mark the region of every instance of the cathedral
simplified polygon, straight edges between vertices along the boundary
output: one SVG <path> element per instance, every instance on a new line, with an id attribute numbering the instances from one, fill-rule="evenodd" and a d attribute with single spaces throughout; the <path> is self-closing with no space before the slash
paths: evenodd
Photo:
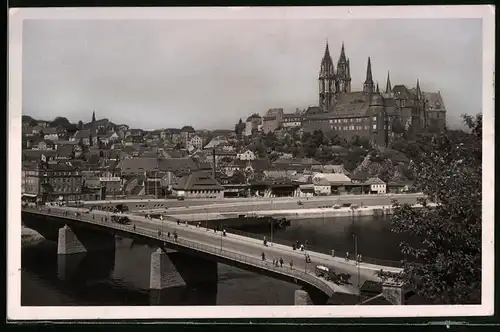
<path id="1" fill-rule="evenodd" d="M 351 77 L 350 62 L 346 54 L 344 44 L 342 44 L 339 58 L 335 67 L 327 42 L 320 67 L 319 78 L 319 107 L 314 107 L 306 112 L 305 121 L 306 127 L 332 131 L 344 138 L 351 139 L 356 136 L 365 137 L 375 146 L 388 146 L 394 135 L 400 132 L 402 128 L 416 132 L 427 131 L 443 131 L 446 125 L 446 111 L 440 92 L 422 92 L 418 78 L 415 88 L 409 88 L 404 85 L 391 85 L 389 72 L 387 76 L 385 90 L 381 92 L 378 84 L 373 80 L 371 60 L 368 56 L 366 67 L 366 77 L 361 91 L 351 91 Z"/>

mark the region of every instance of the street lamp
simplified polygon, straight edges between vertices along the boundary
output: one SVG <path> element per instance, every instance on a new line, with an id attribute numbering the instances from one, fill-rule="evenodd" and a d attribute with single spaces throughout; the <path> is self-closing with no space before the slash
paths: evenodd
<path id="1" fill-rule="evenodd" d="M 352 235 L 353 235 L 355 247 L 355 260 L 357 267 L 357 272 L 358 276 L 357 277 L 357 283 L 359 293 L 360 291 L 360 268 L 358 258 L 358 242 L 357 235 L 353 233 Z"/>
<path id="2" fill-rule="evenodd" d="M 219 228 L 220 236 L 220 249 L 222 253 L 222 242 L 223 232 L 221 224 L 220 226 L 220 230 Z"/>

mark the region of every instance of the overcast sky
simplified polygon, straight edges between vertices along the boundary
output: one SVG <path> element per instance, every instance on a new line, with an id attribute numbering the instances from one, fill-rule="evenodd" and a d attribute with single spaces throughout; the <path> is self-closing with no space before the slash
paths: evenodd
<path id="1" fill-rule="evenodd" d="M 351 63 L 352 91 L 361 89 L 365 77 L 367 58 L 371 57 L 374 80 L 384 89 L 388 70 L 393 84 L 403 84 L 414 88 L 418 77 L 423 91 L 441 91 L 448 113 L 449 125 L 457 125 L 461 113 L 474 114 L 481 111 L 482 91 L 482 28 L 480 19 L 385 19 L 381 20 L 25 20 L 23 29 L 23 114 L 45 119 L 64 116 L 75 122 L 81 120 L 89 122 L 94 109 L 98 119 L 106 117 L 115 122 L 146 129 L 191 125 L 197 129 L 234 128 L 234 123 L 255 112 L 262 114 L 269 108 L 281 107 L 289 111 L 318 104 L 318 68 L 328 39 L 334 63 L 339 57 L 342 40 Z"/>

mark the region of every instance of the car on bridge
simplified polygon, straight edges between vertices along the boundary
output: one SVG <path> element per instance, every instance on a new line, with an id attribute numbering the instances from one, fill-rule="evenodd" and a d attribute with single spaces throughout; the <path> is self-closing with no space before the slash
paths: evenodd
<path id="1" fill-rule="evenodd" d="M 122 216 L 114 215 L 111 217 L 111 221 L 121 224 L 123 224 L 125 225 L 130 223 L 131 222 L 129 218 L 126 216 Z"/>

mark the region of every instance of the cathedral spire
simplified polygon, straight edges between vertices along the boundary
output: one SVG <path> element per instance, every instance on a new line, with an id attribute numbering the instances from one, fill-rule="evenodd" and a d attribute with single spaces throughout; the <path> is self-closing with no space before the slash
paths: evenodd
<path id="1" fill-rule="evenodd" d="M 93 111 L 92 118 L 92 123 L 95 123 L 96 121 L 95 115 L 95 111 Z"/>
<path id="2" fill-rule="evenodd" d="M 420 89 L 419 80 L 420 79 L 417 79 L 416 92 L 416 98 L 419 99 L 420 99 L 420 98 L 422 94 Z"/>
<path id="3" fill-rule="evenodd" d="M 378 81 L 376 84 L 376 93 L 380 93 Z"/>
<path id="4" fill-rule="evenodd" d="M 392 91 L 392 89 L 390 79 L 390 75 L 388 70 L 387 81 L 386 85 L 386 89 L 385 93 L 391 93 Z"/>
<path id="5" fill-rule="evenodd" d="M 372 58 L 368 57 L 367 70 L 366 75 L 366 79 L 365 83 L 372 83 L 373 85 L 372 74 L 371 63 L 371 59 Z"/>
<path id="6" fill-rule="evenodd" d="M 346 57 L 345 53 L 344 42 L 342 42 L 340 58 L 339 59 L 339 63 L 345 63 L 346 61 Z"/>
<path id="7" fill-rule="evenodd" d="M 371 64 L 371 60 L 369 56 L 368 58 L 367 69 L 366 75 L 366 79 L 364 83 L 364 86 L 363 91 L 370 94 L 374 92 L 374 84 L 372 76 Z"/>
<path id="8" fill-rule="evenodd" d="M 331 59 L 330 52 L 329 53 L 329 48 L 328 39 L 326 42 L 325 52 L 324 53 L 324 58 L 322 59 L 329 59 L 327 58 Z"/>

